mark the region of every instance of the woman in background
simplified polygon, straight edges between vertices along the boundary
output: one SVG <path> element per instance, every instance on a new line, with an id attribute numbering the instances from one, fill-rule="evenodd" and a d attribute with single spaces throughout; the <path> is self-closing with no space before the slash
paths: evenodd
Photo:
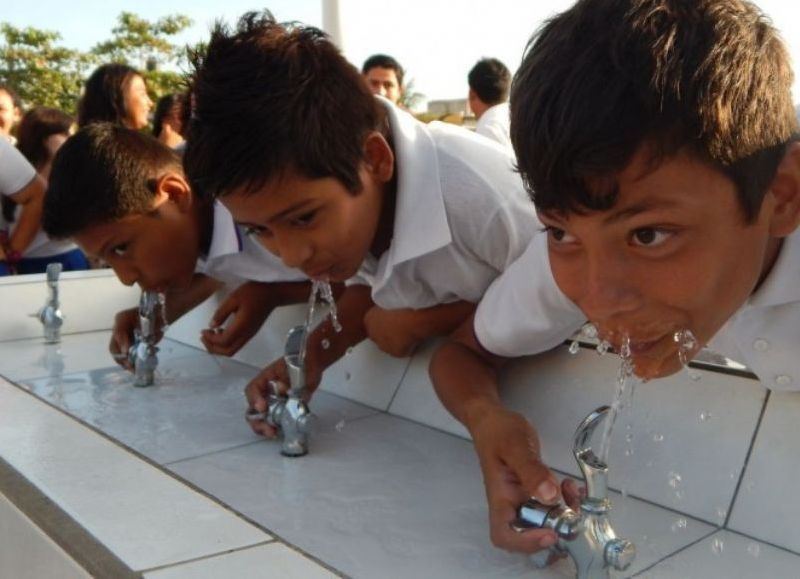
<path id="1" fill-rule="evenodd" d="M 91 74 L 86 83 L 83 95 L 78 105 L 78 126 L 82 127 L 95 122 L 109 122 L 138 130 L 145 128 L 149 122 L 149 114 L 154 104 L 149 97 L 143 76 L 136 69 L 123 64 L 113 63 L 100 66 Z"/>

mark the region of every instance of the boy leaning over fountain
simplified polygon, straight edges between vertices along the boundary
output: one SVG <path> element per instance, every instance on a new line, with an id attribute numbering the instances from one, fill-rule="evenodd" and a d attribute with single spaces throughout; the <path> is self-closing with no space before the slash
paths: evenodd
<path id="1" fill-rule="evenodd" d="M 297 267 L 316 280 L 343 281 L 359 276 L 360 283 L 350 283 L 337 302 L 342 333 L 335 333 L 329 320 L 322 323 L 309 338 L 306 365 L 307 386 L 312 390 L 319 384 L 323 370 L 368 335 L 386 353 L 407 356 L 423 338 L 450 333 L 468 317 L 492 280 L 520 255 L 540 225 L 509 154 L 495 144 L 456 127 L 440 124 L 424 125 L 389 102 L 371 94 L 360 74 L 321 31 L 310 27 L 277 24 L 270 14 L 246 14 L 233 32 L 220 24 L 214 29 L 206 54 L 196 58 L 192 91 L 196 103 L 183 160 L 191 183 L 219 197 L 240 224 L 290 267 Z M 246 389 L 252 410 L 264 412 L 269 380 L 287 382 L 285 365 L 281 359 L 264 370 Z M 252 422 L 255 432 L 274 434 L 264 422 Z"/>
<path id="2" fill-rule="evenodd" d="M 475 314 L 432 359 L 431 374 L 444 404 L 470 429 L 481 462 L 490 508 L 491 537 L 499 547 L 528 552 L 552 545 L 556 537 L 547 530 L 515 534 L 508 526 L 520 501 L 532 495 L 547 503 L 558 499 L 553 475 L 539 460 L 536 433 L 524 417 L 504 409 L 498 399 L 495 368 L 502 358 L 537 353 L 542 324 L 536 285 L 529 282 L 532 269 L 549 257 L 554 278 L 566 298 L 544 313 L 580 324 L 575 305 L 618 350 L 627 336 L 636 373 L 647 380 L 669 375 L 680 369 L 676 333 L 689 329 L 702 344 L 749 366 L 767 388 L 800 389 L 800 188 L 800 148 L 791 92 L 793 78 L 787 53 L 775 29 L 754 5 L 740 0 L 583 0 L 546 23 L 532 38 L 511 89 L 512 138 L 522 176 L 547 229 L 547 256 L 530 248 L 488 291 Z"/>
<path id="3" fill-rule="evenodd" d="M 125 285 L 139 284 L 144 291 L 154 291 L 166 294 L 166 321 L 171 322 L 207 298 L 224 283 L 239 285 L 220 306 L 212 318 L 212 326 L 221 330 L 204 330 L 200 338 L 210 352 L 231 355 L 248 341 L 275 307 L 307 299 L 310 284 L 301 272 L 287 268 L 257 244 L 245 237 L 222 205 L 193 192 L 184 176 L 179 155 L 153 138 L 126 128 L 104 123 L 85 127 L 65 143 L 55 159 L 44 203 L 43 227 L 50 236 L 73 238 L 85 253 L 106 261 Z M 111 354 L 127 368 L 127 354 L 138 319 L 138 308 L 117 313 L 110 345 Z"/>

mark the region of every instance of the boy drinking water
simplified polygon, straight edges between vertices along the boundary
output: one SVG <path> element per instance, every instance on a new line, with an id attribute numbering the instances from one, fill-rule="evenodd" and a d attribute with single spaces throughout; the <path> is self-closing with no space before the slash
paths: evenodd
<path id="1" fill-rule="evenodd" d="M 547 231 L 547 256 L 531 248 L 488 290 L 475 315 L 432 360 L 431 372 L 442 401 L 471 431 L 486 483 L 493 542 L 503 548 L 529 552 L 555 544 L 555 534 L 544 529 L 517 534 L 508 527 L 520 502 L 533 495 L 545 503 L 558 500 L 555 476 L 540 462 L 536 433 L 524 417 L 503 408 L 498 398 L 495 368 L 503 358 L 540 352 L 542 317 L 560 317 L 567 331 L 579 327 L 582 313 L 618 351 L 627 338 L 635 373 L 646 380 L 671 375 L 680 369 L 678 334 L 688 330 L 699 340 L 691 355 L 706 344 L 718 352 L 748 365 L 767 388 L 787 389 L 800 387 L 800 232 L 800 149 L 791 91 L 793 78 L 786 50 L 774 28 L 753 4 L 740 0 L 582 0 L 548 22 L 533 36 L 511 89 L 511 134 L 521 173 Z M 529 282 L 531 266 L 547 258 L 564 299 L 542 312 L 536 285 Z"/>
<path id="2" fill-rule="evenodd" d="M 183 163 L 194 186 L 219 197 L 236 220 L 289 267 L 300 268 L 309 278 L 351 282 L 336 303 L 343 332 L 335 333 L 327 320 L 308 337 L 306 359 L 307 386 L 313 390 L 320 382 L 322 371 L 368 335 L 386 352 L 399 356 L 409 355 L 423 338 L 450 333 L 469 315 L 490 282 L 522 253 L 539 225 L 510 156 L 496 145 L 459 128 L 437 124 L 425 126 L 384 99 L 373 96 L 358 71 L 350 65 L 321 31 L 308 27 L 278 24 L 270 14 L 245 14 L 234 32 L 219 24 L 213 31 L 206 53 L 196 59 L 192 90 L 195 106 Z M 287 382 L 285 364 L 279 359 L 249 385 L 246 392 L 253 411 L 265 412 L 270 381 Z M 265 423 L 252 423 L 255 430 L 268 436 L 274 433 Z"/>
<path id="3" fill-rule="evenodd" d="M 310 286 L 302 273 L 285 267 L 269 253 L 241 233 L 224 206 L 194 194 L 184 176 L 179 155 L 152 137 L 108 123 L 98 123 L 82 129 L 62 146 L 55 159 L 44 203 L 43 229 L 52 237 L 72 237 L 86 254 L 105 260 L 125 285 L 137 283 L 145 290 L 166 293 L 166 319 L 171 322 L 208 297 L 225 282 L 240 286 L 230 294 L 212 317 L 212 326 L 222 331 L 205 330 L 200 338 L 210 352 L 231 355 L 248 341 L 276 306 L 306 300 Z M 111 354 L 122 364 L 127 366 L 127 354 L 138 319 L 138 308 L 117 313 L 110 345 Z M 232 320 L 222 328 L 223 323 L 232 315 Z"/>

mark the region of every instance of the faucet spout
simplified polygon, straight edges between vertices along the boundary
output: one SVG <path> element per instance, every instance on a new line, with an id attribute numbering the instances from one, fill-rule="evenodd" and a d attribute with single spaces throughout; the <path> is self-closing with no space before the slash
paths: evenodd
<path id="1" fill-rule="evenodd" d="M 142 292 L 139 307 L 139 328 L 135 333 L 135 340 L 129 351 L 129 359 L 134 369 L 134 385 L 138 387 L 151 386 L 154 382 L 154 376 L 158 361 L 156 316 L 161 306 L 159 295 L 155 292 Z"/>
<path id="2" fill-rule="evenodd" d="M 45 304 L 39 312 L 38 317 L 44 328 L 45 343 L 56 343 L 60 342 L 60 331 L 64 320 L 64 316 L 60 310 L 58 281 L 63 267 L 61 263 L 54 262 L 47 265 L 46 276 L 48 291 L 48 298 Z"/>

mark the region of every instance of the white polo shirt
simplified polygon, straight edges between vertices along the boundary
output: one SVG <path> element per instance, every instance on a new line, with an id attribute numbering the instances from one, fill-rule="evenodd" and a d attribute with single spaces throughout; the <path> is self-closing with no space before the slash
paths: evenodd
<path id="1" fill-rule="evenodd" d="M 244 229 L 236 224 L 228 210 L 218 201 L 214 201 L 213 232 L 208 255 L 198 259 L 195 271 L 209 276 L 229 284 L 237 285 L 246 281 L 277 282 L 307 281 L 307 277 L 299 270 L 288 268 L 275 256 L 244 232 Z"/>
<path id="2" fill-rule="evenodd" d="M 510 110 L 509 103 L 505 102 L 491 107 L 485 111 L 477 122 L 475 129 L 476 133 L 497 142 L 513 154 L 513 149 L 510 137 Z"/>
<path id="3" fill-rule="evenodd" d="M 759 288 L 739 310 L 728 321 L 709 343 L 711 349 L 731 359 L 747 365 L 758 377 L 764 386 L 771 389 L 789 391 L 800 390 L 800 228 L 784 240 L 779 256 L 770 273 Z"/>
<path id="4" fill-rule="evenodd" d="M 0 194 L 11 197 L 23 189 L 32 181 L 36 174 L 35 169 L 15 147 L 6 139 L 0 138 Z"/>
<path id="5" fill-rule="evenodd" d="M 367 258 L 357 277 L 372 286 L 372 297 L 377 305 L 386 309 L 414 308 L 419 309 L 462 300 L 477 303 L 491 282 L 521 254 L 534 234 L 541 225 L 510 156 L 486 140 L 460 128 L 442 123 L 424 124 L 380 98 L 387 110 L 396 162 L 397 188 L 393 237 L 389 248 L 379 259 Z"/>
<path id="6" fill-rule="evenodd" d="M 551 349 L 570 337 L 585 323 L 586 318 L 579 308 L 561 292 L 556 283 L 550 267 L 546 232 L 539 231 L 523 253 L 490 287 L 479 304 L 475 314 L 474 329 L 476 337 L 483 347 L 494 354 L 506 357 L 516 357 L 535 354 Z"/>

